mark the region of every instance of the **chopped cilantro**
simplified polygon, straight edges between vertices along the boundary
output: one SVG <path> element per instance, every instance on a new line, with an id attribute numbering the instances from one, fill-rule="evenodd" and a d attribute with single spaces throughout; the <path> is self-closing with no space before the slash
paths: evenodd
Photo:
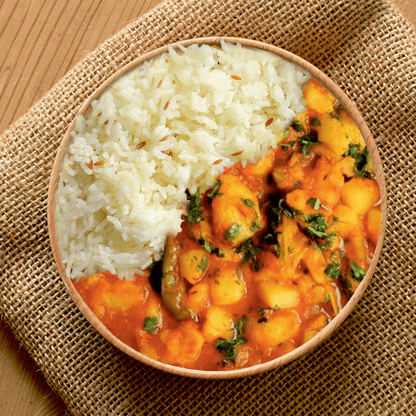
<path id="1" fill-rule="evenodd" d="M 366 270 L 361 268 L 354 262 L 350 265 L 351 269 L 352 275 L 354 279 L 360 282 L 363 280 L 366 274 Z"/>
<path id="2" fill-rule="evenodd" d="M 201 262 L 197 267 L 197 271 L 205 271 L 207 267 L 208 263 L 208 257 L 204 257 Z"/>
<path id="3" fill-rule="evenodd" d="M 341 114 L 343 110 L 343 108 L 339 103 L 333 106 L 334 109 L 335 110 L 329 113 L 331 117 L 335 118 L 340 121 L 341 119 Z"/>
<path id="4" fill-rule="evenodd" d="M 313 214 L 306 217 L 307 228 L 305 230 L 306 234 L 313 239 L 326 239 L 322 243 L 317 246 L 321 251 L 325 251 L 327 247 L 328 247 L 332 244 L 331 239 L 337 235 L 335 232 L 329 233 L 327 231 L 328 225 L 326 220 L 322 214 Z"/>
<path id="5" fill-rule="evenodd" d="M 209 198 L 213 199 L 217 194 L 219 195 L 218 196 L 222 195 L 223 194 L 218 194 L 218 192 L 219 189 L 221 185 L 221 181 L 218 181 L 214 188 L 213 189 L 208 195 Z"/>
<path id="6" fill-rule="evenodd" d="M 159 321 L 158 317 L 146 317 L 144 321 L 144 330 L 152 334 L 155 334 L 158 328 Z"/>
<path id="7" fill-rule="evenodd" d="M 329 264 L 324 271 L 327 276 L 333 279 L 337 279 L 340 275 L 340 269 L 339 265 L 333 264 Z"/>
<path id="8" fill-rule="evenodd" d="M 289 206 L 287 204 L 283 198 L 279 199 L 277 203 L 272 205 L 269 209 L 270 226 L 271 226 L 273 230 L 281 222 L 283 214 L 290 218 L 296 218 L 298 214 L 295 210 L 294 210 Z"/>
<path id="9" fill-rule="evenodd" d="M 293 120 L 292 126 L 295 131 L 299 132 L 303 131 L 303 127 L 301 121 L 297 120 L 295 120 L 294 122 Z"/>
<path id="10" fill-rule="evenodd" d="M 361 153 L 360 150 L 359 145 L 350 143 L 347 151 L 344 156 L 352 156 L 355 160 L 355 175 L 363 177 L 370 177 L 370 173 L 365 169 L 370 159 L 370 156 L 366 145 Z"/>
<path id="11" fill-rule="evenodd" d="M 328 236 L 327 230 L 328 226 L 326 219 L 324 218 L 322 214 L 313 214 L 308 216 L 307 215 L 306 222 L 308 225 L 306 232 L 313 238 L 324 238 Z"/>
<path id="12" fill-rule="evenodd" d="M 257 217 L 254 223 L 250 228 L 250 231 L 255 232 L 257 230 L 261 228 L 261 226 L 258 221 L 258 219 Z"/>
<path id="13" fill-rule="evenodd" d="M 284 138 L 288 138 L 290 134 L 290 129 L 289 127 L 285 129 L 284 134 Z"/>
<path id="14" fill-rule="evenodd" d="M 294 146 L 296 142 L 292 140 L 293 141 L 291 141 L 287 143 L 285 143 L 281 145 L 284 150 L 288 150 L 289 148 Z"/>
<path id="15" fill-rule="evenodd" d="M 240 232 L 242 227 L 240 224 L 234 223 L 233 223 L 229 229 L 225 232 L 225 238 L 228 240 L 237 238 L 237 237 Z"/>
<path id="16" fill-rule="evenodd" d="M 257 261 L 257 257 L 256 257 L 261 251 L 262 253 L 262 248 L 261 246 L 255 247 L 253 247 L 253 240 L 250 238 L 242 244 L 237 250 L 237 253 L 244 253 L 244 255 L 242 261 L 242 265 L 246 264 L 249 260 L 253 260 L 253 269 L 256 270 L 260 270 L 261 266 L 260 268 L 261 263 Z"/>
<path id="17" fill-rule="evenodd" d="M 201 239 L 198 239 L 198 242 L 208 253 L 213 254 L 213 253 L 217 255 L 219 257 L 224 257 L 224 254 L 219 248 L 212 245 L 207 241 L 203 238 L 199 238 Z"/>
<path id="18" fill-rule="evenodd" d="M 188 194 L 189 203 L 187 221 L 192 225 L 194 225 L 198 223 L 204 219 L 204 216 L 202 211 L 200 193 L 200 189 L 198 189 L 195 194 Z"/>
<path id="19" fill-rule="evenodd" d="M 321 204 L 320 200 L 316 198 L 310 198 L 307 200 L 307 204 L 311 205 L 314 210 L 318 210 L 320 208 Z"/>
<path id="20" fill-rule="evenodd" d="M 225 357 L 225 363 L 235 362 L 237 354 L 237 347 L 246 343 L 246 339 L 242 336 L 243 326 L 243 320 L 239 320 L 239 321 L 235 323 L 234 327 L 236 333 L 234 339 L 217 339 L 214 345 L 217 350 L 222 353 Z"/>
<path id="21" fill-rule="evenodd" d="M 321 122 L 319 118 L 317 117 L 313 117 L 311 120 L 311 125 L 314 126 L 320 126 L 321 124 Z"/>
<path id="22" fill-rule="evenodd" d="M 252 200 L 248 199 L 244 199 L 242 200 L 245 205 L 251 208 L 254 208 L 255 206 Z"/>
<path id="23" fill-rule="evenodd" d="M 302 154 L 305 156 L 309 155 L 311 147 L 317 143 L 318 141 L 318 137 L 316 132 L 312 130 L 309 134 L 299 137 L 298 141 L 301 147 Z"/>

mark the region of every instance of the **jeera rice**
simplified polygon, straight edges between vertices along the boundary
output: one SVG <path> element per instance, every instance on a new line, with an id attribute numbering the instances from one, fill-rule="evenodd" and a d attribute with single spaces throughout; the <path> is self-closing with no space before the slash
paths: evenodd
<path id="1" fill-rule="evenodd" d="M 174 48 L 150 62 L 146 62 L 120 78 L 93 103 L 87 119 L 82 116 L 77 117 L 69 151 L 64 161 L 55 198 L 56 222 L 59 249 L 69 277 L 76 278 L 107 270 L 120 277 L 130 279 L 161 257 L 167 235 L 174 235 L 179 231 L 188 204 L 186 190 L 194 194 L 199 187 L 202 193 L 215 184 L 215 178 L 222 173 L 223 169 L 240 161 L 244 164 L 257 162 L 272 147 L 276 147 L 282 131 L 292 122 L 294 116 L 304 110 L 302 86 L 310 77 L 293 64 L 271 53 L 222 42 L 221 49 L 206 45 Z"/>

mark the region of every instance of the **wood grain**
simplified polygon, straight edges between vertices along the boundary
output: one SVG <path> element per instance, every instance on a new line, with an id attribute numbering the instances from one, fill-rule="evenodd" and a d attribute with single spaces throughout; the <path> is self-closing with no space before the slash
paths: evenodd
<path id="1" fill-rule="evenodd" d="M 147 12 L 163 0 L 0 0 L 0 134 L 12 123 L 21 116 L 37 101 L 80 59 L 132 20 Z M 40 373 L 35 367 L 30 358 L 19 346 L 12 333 L 0 319 L 0 414 L 10 416 L 50 416 L 63 415 L 66 409 L 59 397 L 51 391 Z M 391 0 L 411 23 L 416 24 L 416 0 Z"/>

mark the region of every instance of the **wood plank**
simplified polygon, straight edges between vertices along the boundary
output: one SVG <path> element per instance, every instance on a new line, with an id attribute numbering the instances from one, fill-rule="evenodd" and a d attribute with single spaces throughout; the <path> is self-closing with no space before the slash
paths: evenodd
<path id="1" fill-rule="evenodd" d="M 115 2 L 111 0 L 91 0 L 87 1 L 77 0 L 39 0 L 35 2 L 30 0 L 17 0 L 0 2 L 0 22 L 6 22 L 0 28 L 0 44 L 5 46 L 0 49 L 0 134 L 14 121 L 22 115 L 84 56 L 122 28 L 129 22 L 150 10 L 163 0 L 119 0 Z"/>

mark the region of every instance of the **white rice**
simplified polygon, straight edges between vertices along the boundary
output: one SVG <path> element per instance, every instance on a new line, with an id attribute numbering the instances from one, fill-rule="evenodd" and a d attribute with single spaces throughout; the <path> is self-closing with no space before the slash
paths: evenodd
<path id="1" fill-rule="evenodd" d="M 200 187 L 202 192 L 214 185 L 216 177 L 222 173 L 224 168 L 241 160 L 244 164 L 257 162 L 272 147 L 276 147 L 280 132 L 290 124 L 294 116 L 304 110 L 302 86 L 310 77 L 293 64 L 269 53 L 222 42 L 222 50 L 206 45 L 182 48 L 177 52 L 173 48 L 152 62 L 147 62 L 121 78 L 94 102 L 88 120 L 81 116 L 77 118 L 69 153 L 64 162 L 56 195 L 56 222 L 60 252 L 69 278 L 75 278 L 101 271 L 108 270 L 122 278 L 132 279 L 161 255 L 167 235 L 175 235 L 180 229 L 187 204 L 186 189 L 193 193 Z M 90 161 L 103 163 L 89 168 Z M 274 123 L 266 127 L 266 123 L 271 117 Z"/>

